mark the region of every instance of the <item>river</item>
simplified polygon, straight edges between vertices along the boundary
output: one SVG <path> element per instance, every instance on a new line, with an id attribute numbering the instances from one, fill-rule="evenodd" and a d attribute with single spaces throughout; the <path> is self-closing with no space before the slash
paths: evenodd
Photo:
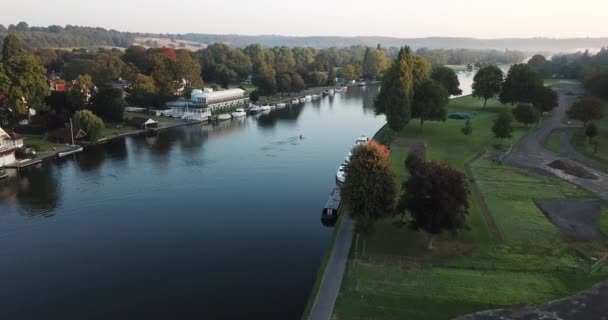
<path id="1" fill-rule="evenodd" d="M 297 319 L 303 311 L 324 253 L 330 241 L 332 230 L 321 224 L 320 213 L 334 185 L 336 170 L 359 134 L 373 135 L 384 123 L 384 118 L 373 114 L 373 99 L 378 87 L 363 88 L 352 88 L 346 93 L 256 116 L 222 122 L 217 125 L 195 125 L 164 131 L 157 135 L 128 137 L 90 148 L 70 159 L 59 160 L 28 169 L 0 184 L 0 284 L 0 319 L 157 319 L 178 318 L 225 319 Z"/>

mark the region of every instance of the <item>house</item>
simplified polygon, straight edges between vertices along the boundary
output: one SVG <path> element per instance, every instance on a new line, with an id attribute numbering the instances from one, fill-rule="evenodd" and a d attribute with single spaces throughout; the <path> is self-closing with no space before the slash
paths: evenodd
<path id="1" fill-rule="evenodd" d="M 54 142 L 64 144 L 72 144 L 72 133 L 69 128 L 59 128 L 48 133 L 48 139 Z M 74 141 L 82 140 L 86 136 L 86 132 L 79 128 L 75 126 L 73 129 L 73 137 Z"/>
<path id="2" fill-rule="evenodd" d="M 137 128 L 145 130 L 154 128 L 158 128 L 158 122 L 150 118 L 142 117 L 134 117 L 127 120 L 128 124 Z"/>
<path id="3" fill-rule="evenodd" d="M 10 133 L 5 132 L 1 127 L 0 130 L 0 167 L 11 164 L 16 162 L 15 152 L 23 147 L 23 137 L 15 133 Z"/>
<path id="4" fill-rule="evenodd" d="M 231 89 L 219 91 L 215 91 L 209 87 L 204 89 L 196 89 L 191 92 L 191 102 L 196 106 L 207 108 L 211 111 L 214 111 L 220 109 L 230 108 L 247 105 L 249 100 L 244 90 L 240 89 Z"/>
<path id="5" fill-rule="evenodd" d="M 67 87 L 66 83 L 60 81 L 52 80 L 50 81 L 49 82 L 50 90 L 56 92 L 65 92 L 67 91 Z"/>

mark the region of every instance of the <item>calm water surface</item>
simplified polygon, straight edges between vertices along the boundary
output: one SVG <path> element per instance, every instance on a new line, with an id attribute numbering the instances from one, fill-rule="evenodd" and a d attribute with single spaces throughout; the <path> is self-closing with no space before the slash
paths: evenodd
<path id="1" fill-rule="evenodd" d="M 162 132 L 157 136 L 124 138 L 91 148 L 73 158 L 56 161 L 26 170 L 20 175 L 0 183 L 0 319 L 165 319 L 169 318 L 228 319 L 298 319 L 303 310 L 332 231 L 320 223 L 320 211 L 334 185 L 335 171 L 358 135 L 372 135 L 384 124 L 384 117 L 374 117 L 372 103 L 377 87 L 353 88 L 347 93 L 257 116 L 210 125 L 195 125 Z"/>

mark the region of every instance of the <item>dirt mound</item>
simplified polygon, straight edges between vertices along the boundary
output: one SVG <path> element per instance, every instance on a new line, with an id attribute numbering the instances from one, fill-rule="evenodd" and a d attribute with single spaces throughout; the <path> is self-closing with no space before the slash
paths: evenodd
<path id="1" fill-rule="evenodd" d="M 599 178 L 579 165 L 565 160 L 558 160 L 551 162 L 548 166 L 555 169 L 560 170 L 570 175 L 585 179 L 596 180 Z"/>

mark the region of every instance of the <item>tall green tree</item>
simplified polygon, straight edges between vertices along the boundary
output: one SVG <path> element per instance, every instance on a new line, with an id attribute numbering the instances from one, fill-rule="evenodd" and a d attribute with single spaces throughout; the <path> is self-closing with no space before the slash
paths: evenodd
<path id="1" fill-rule="evenodd" d="M 433 249 L 433 238 L 444 231 L 456 231 L 464 228 L 469 208 L 469 191 L 464 174 L 444 164 L 436 162 L 412 161 L 410 159 L 408 169 L 410 177 L 403 187 L 404 192 L 400 199 L 398 208 L 402 212 L 406 210 L 412 215 L 411 227 L 417 230 L 422 230 L 429 234 L 428 249 Z M 408 159 L 417 155 L 410 155 Z"/>
<path id="2" fill-rule="evenodd" d="M 120 122 L 123 120 L 124 106 L 125 103 L 122 91 L 112 87 L 106 86 L 98 89 L 98 91 L 93 94 L 91 101 L 91 108 L 94 113 L 106 121 L 111 122 Z"/>
<path id="3" fill-rule="evenodd" d="M 440 83 L 447 91 L 449 95 L 453 96 L 457 96 L 462 95 L 462 91 L 459 87 L 460 83 L 456 74 L 454 70 L 448 67 L 440 65 L 436 65 L 438 66 L 433 67 L 430 74 L 430 78 Z"/>
<path id="4" fill-rule="evenodd" d="M 355 220 L 358 230 L 363 232 L 372 230 L 374 221 L 392 215 L 397 191 L 394 172 L 389 158 L 390 154 L 389 150 L 384 146 L 372 140 L 368 143 L 358 146 L 353 149 L 351 158 L 345 169 L 346 179 L 342 187 L 342 196 L 345 206 L 349 208 L 349 215 Z"/>
<path id="5" fill-rule="evenodd" d="M 285 72 L 277 75 L 276 81 L 277 85 L 277 90 L 280 92 L 291 92 L 292 88 L 291 87 L 291 76 L 289 72 Z"/>
<path id="6" fill-rule="evenodd" d="M 25 53 L 25 50 L 22 45 L 21 40 L 17 36 L 13 34 L 9 34 L 3 41 L 2 52 L 2 62 L 5 63 L 11 58 Z"/>
<path id="7" fill-rule="evenodd" d="M 8 104 L 11 111 L 11 116 L 13 121 L 18 121 L 28 116 L 30 108 L 40 111 L 49 109 L 45 102 L 45 98 L 50 95 L 50 91 L 46 77 L 46 71 L 36 58 L 24 50 L 21 45 L 19 38 L 9 34 L 5 39 L 3 43 L 3 62 L 0 70 L 3 74 L 0 78 L 0 86 L 8 95 Z"/>
<path id="8" fill-rule="evenodd" d="M 474 77 L 474 81 L 472 86 L 473 92 L 473 96 L 479 98 L 484 99 L 484 109 L 487 104 L 487 100 L 494 98 L 500 94 L 502 86 L 504 75 L 501 69 L 495 65 L 489 65 L 485 66 L 478 70 Z"/>
<path id="9" fill-rule="evenodd" d="M 75 113 L 73 118 L 75 124 L 81 128 L 87 134 L 87 138 L 90 142 L 94 142 L 98 141 L 101 137 L 102 130 L 105 126 L 103 120 L 97 116 L 89 110 L 80 110 Z"/>
<path id="10" fill-rule="evenodd" d="M 558 96 L 556 92 L 549 87 L 542 86 L 537 88 L 534 93 L 533 101 L 532 102 L 535 107 L 542 113 L 549 112 L 558 106 Z"/>
<path id="11" fill-rule="evenodd" d="M 423 127 L 424 121 L 428 120 L 437 121 L 445 121 L 447 117 L 447 112 L 445 108 L 449 101 L 449 95 L 447 90 L 438 82 L 432 79 L 428 79 L 416 83 L 415 88 L 412 106 L 412 118 L 419 118 L 421 128 Z"/>
<path id="12" fill-rule="evenodd" d="M 585 134 L 588 138 L 589 143 L 591 143 L 594 137 L 595 138 L 599 133 L 599 129 L 597 125 L 593 122 L 592 122 L 588 124 L 585 129 Z"/>
<path id="13" fill-rule="evenodd" d="M 336 73 L 335 68 L 332 66 L 330 66 L 327 76 L 327 81 L 325 85 L 330 86 L 331 86 L 335 85 Z"/>
<path id="14" fill-rule="evenodd" d="M 498 118 L 494 120 L 494 124 L 492 128 L 496 138 L 502 138 L 500 139 L 508 138 L 512 137 L 512 133 L 514 129 L 513 126 L 514 117 L 511 110 L 507 108 L 503 108 L 503 109 L 499 114 Z"/>
<path id="15" fill-rule="evenodd" d="M 414 59 L 411 51 L 409 47 L 400 48 L 397 59 L 393 61 L 392 65 L 383 78 L 380 92 L 375 101 L 375 110 L 376 114 L 385 114 L 389 127 L 395 131 L 399 131 L 405 127 L 409 121 L 411 116 L 411 103 L 414 91 L 414 78 L 413 74 L 414 64 Z"/>
<path id="16" fill-rule="evenodd" d="M 387 67 L 389 62 L 385 54 L 381 49 L 367 48 L 363 60 L 363 77 L 370 79 L 374 79 L 380 76 L 384 71 Z"/>
<path id="17" fill-rule="evenodd" d="M 514 104 L 519 102 L 530 103 L 534 102 L 534 93 L 538 88 L 543 86 L 543 81 L 539 74 L 531 67 L 526 64 L 514 64 L 510 69 L 503 83 L 500 95 L 500 101 L 504 104 L 509 103 Z"/>
<path id="18" fill-rule="evenodd" d="M 138 73 L 130 80 L 130 85 L 128 89 L 129 94 L 128 98 L 128 102 L 136 106 L 142 106 L 146 107 L 151 105 L 155 103 L 157 96 L 157 90 L 152 77 L 148 76 Z"/>

